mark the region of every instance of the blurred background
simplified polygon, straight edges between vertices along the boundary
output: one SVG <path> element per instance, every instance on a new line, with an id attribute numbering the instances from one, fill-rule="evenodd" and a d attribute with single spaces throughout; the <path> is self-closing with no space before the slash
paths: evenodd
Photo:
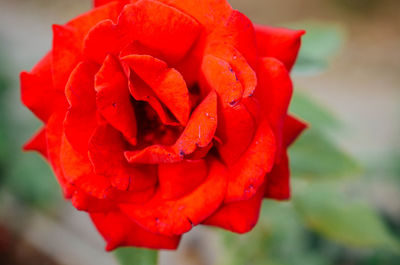
<path id="1" fill-rule="evenodd" d="M 400 24 L 400 0 L 231 0 L 230 3 L 257 23 L 306 29 L 302 50 L 292 76 L 296 89 L 291 111 L 310 123 L 311 127 L 291 149 L 293 199 L 289 202 L 264 201 L 259 225 L 251 232 L 240 236 L 212 228 L 198 227 L 185 236 L 177 252 L 160 252 L 160 264 L 229 265 L 400 265 Z M 62 199 L 60 190 L 47 164 L 35 153 L 22 153 L 21 146 L 39 127 L 39 123 L 30 112 L 21 105 L 19 91 L 19 71 L 30 69 L 51 47 L 51 24 L 61 24 L 90 8 L 90 0 L 0 0 L 0 265 L 113 265 L 118 264 L 113 255 L 104 251 L 104 244 L 85 213 L 77 211 Z"/>

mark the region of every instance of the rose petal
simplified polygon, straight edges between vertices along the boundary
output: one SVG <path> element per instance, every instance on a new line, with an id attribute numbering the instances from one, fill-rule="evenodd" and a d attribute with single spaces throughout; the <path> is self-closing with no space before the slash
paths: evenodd
<path id="1" fill-rule="evenodd" d="M 46 133 L 47 151 L 48 157 L 54 172 L 66 198 L 70 198 L 73 194 L 75 189 L 69 182 L 64 175 L 61 165 L 60 157 L 61 143 L 63 132 L 63 122 L 66 115 L 62 112 L 55 112 L 49 119 L 46 125 Z"/>
<path id="2" fill-rule="evenodd" d="M 267 175 L 266 180 L 267 184 L 265 193 L 265 197 L 280 200 L 285 200 L 290 198 L 290 177 L 289 158 L 287 153 L 286 148 L 292 144 L 295 140 L 307 126 L 306 124 L 300 121 L 293 116 L 287 115 L 285 120 L 283 132 L 283 141 L 285 150 L 282 151 L 281 156 L 279 162 L 275 164 L 271 172 Z"/>
<path id="3" fill-rule="evenodd" d="M 203 59 L 201 69 L 204 79 L 202 87 L 208 87 L 207 91 L 215 90 L 222 101 L 223 107 L 227 105 L 233 106 L 237 104 L 241 99 L 243 94 L 243 88 L 240 82 L 232 68 L 229 63 L 223 60 L 212 55 L 206 55 Z"/>
<path id="4" fill-rule="evenodd" d="M 52 74 L 51 67 L 52 53 L 50 52 L 33 68 L 31 72 L 23 72 L 20 74 L 21 90 L 21 99 L 24 105 L 30 109 L 36 116 L 44 122 L 46 122 L 52 114 L 57 111 L 61 111 L 66 108 L 67 104 L 63 95 L 63 92 L 55 90 L 53 86 Z"/>
<path id="5" fill-rule="evenodd" d="M 225 200 L 225 203 L 249 199 L 254 196 L 264 182 L 266 173 L 270 171 L 275 160 L 276 146 L 275 138 L 268 121 L 261 119 L 254 137 L 249 147 L 237 162 L 229 169 L 230 173 L 227 192 Z"/>
<path id="6" fill-rule="evenodd" d="M 134 109 L 131 102 L 128 86 L 128 81 L 123 73 L 123 71 L 118 62 L 111 56 L 107 56 L 102 67 L 95 77 L 95 89 L 97 92 L 96 100 L 98 109 L 105 119 L 115 128 L 122 133 L 127 140 L 133 145 L 136 145 L 137 141 L 136 137 L 137 131 L 137 127 Z"/>
<path id="7" fill-rule="evenodd" d="M 111 2 L 117 1 L 121 3 L 127 4 L 128 3 L 133 1 L 131 0 L 94 0 L 94 4 L 93 2 L 94 7 L 98 7 L 104 5 L 105 5 Z"/>
<path id="8" fill-rule="evenodd" d="M 111 54 L 115 56 L 119 55 L 120 51 L 132 41 L 132 38 L 123 31 L 111 20 L 105 20 L 100 22 L 95 26 L 91 29 L 85 38 L 83 46 L 83 54 L 86 59 L 91 60 L 100 64 L 104 61 L 108 54 Z"/>
<path id="9" fill-rule="evenodd" d="M 271 172 L 266 176 L 266 180 L 267 184 L 264 197 L 269 198 L 279 200 L 285 200 L 289 199 L 291 194 L 290 183 L 290 173 L 288 156 L 286 151 L 284 151 L 279 162 L 280 163 L 275 164 Z"/>
<path id="10" fill-rule="evenodd" d="M 46 130 L 47 129 L 43 128 L 37 133 L 24 145 L 23 150 L 28 151 L 36 151 L 40 153 L 44 158 L 47 158 L 47 153 L 46 134 Z"/>
<path id="11" fill-rule="evenodd" d="M 301 43 L 301 36 L 306 32 L 303 30 L 293 30 L 284 28 L 280 28 L 265 26 L 257 25 L 255 26 L 257 43 L 258 48 L 259 56 L 266 57 L 271 57 L 275 58 L 279 60 L 285 65 L 287 70 L 290 71 L 297 57 L 298 53 Z"/>
<path id="12" fill-rule="evenodd" d="M 89 30 L 99 22 L 103 20 L 110 19 L 115 22 L 122 8 L 121 4 L 117 2 L 115 2 L 96 8 L 75 18 L 64 25 L 53 25 L 53 51 L 52 62 L 53 80 L 55 89 L 63 91 L 70 74 L 80 60 L 82 55 L 83 41 Z"/>
<path id="13" fill-rule="evenodd" d="M 224 60 L 229 63 L 235 73 L 236 76 L 239 80 L 242 85 L 244 91 L 243 93 L 243 97 L 248 97 L 252 95 L 257 85 L 257 79 L 256 74 L 247 62 L 246 60 L 240 52 L 232 46 L 225 43 L 215 43 L 208 46 L 206 53 L 211 54 L 219 58 Z"/>
<path id="14" fill-rule="evenodd" d="M 103 124 L 98 126 L 92 136 L 89 143 L 89 157 L 96 173 L 108 177 L 115 188 L 125 191 L 142 191 L 150 188 L 156 185 L 157 181 L 157 168 L 153 166 L 135 166 L 128 163 L 124 156 L 124 152 L 127 146 L 120 133 L 107 124 Z"/>
<path id="15" fill-rule="evenodd" d="M 125 157 L 129 163 L 149 164 L 172 163 L 178 162 L 182 160 L 183 156 L 178 155 L 173 151 L 171 147 L 167 146 L 157 145 L 153 145 L 139 151 L 125 151 Z"/>
<path id="16" fill-rule="evenodd" d="M 261 113 L 265 113 L 270 123 L 275 135 L 277 144 L 277 159 L 279 160 L 281 155 L 282 149 L 283 125 L 292 95 L 292 82 L 288 72 L 283 64 L 275 58 L 261 58 L 259 65 L 259 85 L 255 92 L 255 97 L 259 100 L 261 108 Z"/>
<path id="17" fill-rule="evenodd" d="M 93 171 L 93 169 L 88 157 L 85 155 L 75 151 L 64 135 L 62 139 L 60 154 L 60 158 L 61 164 L 65 178 L 72 184 L 88 194 L 94 197 L 101 199 L 105 198 L 107 190 L 111 187 L 110 181 L 105 177 L 100 175 L 96 175 Z"/>
<path id="18" fill-rule="evenodd" d="M 287 115 L 285 121 L 284 120 L 283 139 L 284 145 L 285 147 L 289 147 L 305 129 L 307 129 L 308 125 L 297 118 L 291 115 Z"/>
<path id="19" fill-rule="evenodd" d="M 169 62 L 173 63 L 181 60 L 193 44 L 199 34 L 200 30 L 199 24 L 194 19 L 177 9 L 159 2 L 151 0 L 138 0 L 135 4 L 127 5 L 122 12 L 117 25 L 122 28 L 122 30 L 128 34 L 133 35 L 133 39 L 139 40 L 144 45 L 161 52 L 164 58 Z"/>
<path id="20" fill-rule="evenodd" d="M 229 203 L 224 205 L 211 216 L 204 221 L 203 224 L 217 226 L 231 231 L 237 233 L 245 233 L 250 231 L 256 224 L 258 220 L 262 201 L 265 189 L 265 184 L 259 188 L 257 192 L 251 199 L 237 202 Z"/>
<path id="21" fill-rule="evenodd" d="M 122 58 L 122 59 L 142 80 L 150 86 L 161 101 L 170 109 L 173 114 L 182 125 L 186 125 L 189 117 L 190 109 L 189 93 L 184 80 L 178 71 L 172 68 L 168 68 L 166 63 L 149 55 L 132 55 Z"/>
<path id="22" fill-rule="evenodd" d="M 77 209 L 81 211 L 92 212 L 105 212 L 118 210 L 115 203 L 111 201 L 107 200 L 99 199 L 88 195 L 84 192 L 79 190 L 76 190 L 71 199 L 71 202 L 73 206 Z"/>
<path id="23" fill-rule="evenodd" d="M 204 160 L 193 161 L 186 160 L 179 163 L 165 164 L 159 164 L 159 191 L 161 199 L 170 200 L 179 198 L 191 192 L 201 184 L 207 176 L 208 173 L 207 164 Z"/>
<path id="24" fill-rule="evenodd" d="M 180 236 L 166 236 L 152 233 L 142 228 L 121 212 L 115 211 L 116 212 L 100 213 L 91 213 L 90 216 L 95 225 L 106 241 L 107 243 L 106 250 L 110 251 L 118 247 L 126 246 L 141 247 L 160 249 L 177 249 L 180 240 Z"/>
<path id="25" fill-rule="evenodd" d="M 239 103 L 232 107 L 229 106 L 221 107 L 218 112 L 219 122 L 216 134 L 221 141 L 221 143 L 217 145 L 218 151 L 223 161 L 228 165 L 234 165 L 246 149 L 247 149 L 253 138 L 256 128 L 256 124 L 254 119 L 247 109 L 247 108 L 243 103 Z"/>
<path id="26" fill-rule="evenodd" d="M 228 18 L 232 11 L 232 8 L 226 0 L 208 0 L 198 1 L 176 0 L 160 0 L 160 2 L 163 2 L 180 10 L 188 14 L 196 19 L 201 25 L 205 26 L 207 31 L 213 31 L 217 25 Z"/>
<path id="27" fill-rule="evenodd" d="M 138 101 L 144 101 L 150 104 L 150 105 L 155 111 L 163 124 L 170 125 L 180 125 L 176 121 L 167 111 L 163 104 L 158 100 L 157 96 L 153 90 L 141 79 L 132 70 L 130 74 L 129 85 L 129 89 L 132 96 Z"/>
<path id="28" fill-rule="evenodd" d="M 227 173 L 224 165 L 216 160 L 209 160 L 208 165 L 209 169 L 207 178 L 194 191 L 179 199 L 175 200 L 163 200 L 159 191 L 148 203 L 140 205 L 121 204 L 120 209 L 131 218 L 137 222 L 141 226 L 152 232 L 164 235 L 179 235 L 188 231 L 195 225 L 200 223 L 214 212 L 220 205 L 224 198 L 227 182 Z"/>
<path id="29" fill-rule="evenodd" d="M 257 65 L 257 57 L 258 59 L 255 32 L 253 24 L 245 15 L 236 10 L 234 10 L 223 24 L 222 22 L 219 27 L 216 27 L 209 38 L 214 42 L 217 42 L 231 45 L 239 51 L 246 59 L 252 68 L 255 68 Z"/>
<path id="30" fill-rule="evenodd" d="M 99 68 L 97 65 L 87 62 L 83 62 L 78 64 L 76 68 L 73 70 L 67 83 L 65 93 L 70 106 L 64 122 L 64 126 L 65 134 L 68 140 L 75 149 L 80 152 L 87 153 L 88 141 L 97 125 L 96 112 L 96 94 L 94 88 L 94 77 Z"/>
<path id="31" fill-rule="evenodd" d="M 203 101 L 196 109 L 193 113 L 185 129 L 179 138 L 176 142 L 173 147 L 174 150 L 181 155 L 191 154 L 198 147 L 202 148 L 208 146 L 212 140 L 214 136 L 217 126 L 217 96 L 215 91 L 211 91 L 207 97 Z"/>

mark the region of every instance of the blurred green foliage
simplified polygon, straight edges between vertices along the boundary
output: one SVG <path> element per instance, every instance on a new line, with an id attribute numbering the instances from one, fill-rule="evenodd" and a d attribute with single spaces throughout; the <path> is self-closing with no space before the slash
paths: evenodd
<path id="1" fill-rule="evenodd" d="M 332 136 L 340 131 L 344 126 L 332 113 L 316 103 L 306 94 L 296 91 L 289 111 L 308 122 L 310 127 L 294 144 L 289 150 L 291 163 L 293 196 L 291 202 L 264 201 L 259 222 L 253 231 L 245 235 L 236 235 L 225 231 L 221 232 L 225 247 L 219 264 L 230 265 L 387 265 L 400 264 L 400 245 L 399 236 L 400 226 L 389 216 L 382 214 L 381 210 L 367 203 L 367 198 L 356 191 L 363 188 L 366 181 L 364 175 L 369 169 L 357 161 L 334 141 Z M 297 74 L 316 74 L 326 69 L 332 56 L 337 53 L 344 40 L 345 35 L 338 25 L 306 23 L 296 27 L 307 29 L 298 63 L 293 71 Z M 398 165 L 398 160 L 394 159 L 393 165 Z M 394 173 L 397 166 L 392 166 Z"/>

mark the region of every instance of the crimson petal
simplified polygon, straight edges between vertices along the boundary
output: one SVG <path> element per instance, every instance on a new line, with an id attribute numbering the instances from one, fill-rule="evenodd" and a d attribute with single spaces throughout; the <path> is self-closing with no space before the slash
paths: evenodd
<path id="1" fill-rule="evenodd" d="M 229 63 L 213 55 L 206 55 L 203 59 L 201 70 L 204 78 L 204 82 L 202 86 L 208 88 L 208 90 L 215 90 L 221 99 L 224 106 L 228 105 L 233 106 L 237 104 L 241 100 L 243 93 L 243 88 L 238 78 Z"/>
<path id="2" fill-rule="evenodd" d="M 105 198 L 107 190 L 111 187 L 109 180 L 103 176 L 94 174 L 92 166 L 87 156 L 87 155 L 82 154 L 75 151 L 64 135 L 62 139 L 61 152 L 60 159 L 65 178 L 71 183 L 81 189 L 81 190 L 94 197 L 101 199 Z"/>
<path id="3" fill-rule="evenodd" d="M 227 19 L 232 12 L 232 8 L 226 0 L 208 0 L 198 1 L 176 0 L 160 0 L 160 2 L 163 2 L 180 10 L 192 16 L 204 26 L 205 26 L 208 32 L 214 30 L 216 26 Z"/>
<path id="4" fill-rule="evenodd" d="M 178 162 L 183 159 L 183 155 L 178 155 L 172 148 L 168 146 L 156 145 L 152 145 L 142 150 L 138 151 L 125 151 L 125 157 L 129 163 L 149 164 L 172 163 Z"/>
<path id="5" fill-rule="evenodd" d="M 284 28 L 280 28 L 265 26 L 257 25 L 255 26 L 257 43 L 258 48 L 259 56 L 266 57 L 271 57 L 275 58 L 279 60 L 285 65 L 287 70 L 290 71 L 297 57 L 298 53 L 301 43 L 301 36 L 305 34 L 305 30 L 293 30 Z"/>
<path id="6" fill-rule="evenodd" d="M 46 129 L 44 128 L 42 128 L 39 132 L 34 135 L 24 146 L 23 149 L 26 151 L 36 151 L 40 153 L 44 158 L 47 158 L 47 154 L 46 135 Z"/>
<path id="7" fill-rule="evenodd" d="M 149 0 L 138 0 L 135 4 L 127 5 L 122 12 L 117 25 L 125 32 L 129 34 L 146 46 L 152 49 L 160 51 L 165 59 L 169 62 L 177 62 L 183 58 L 198 36 L 200 31 L 200 27 L 196 20 L 177 9 L 157 1 Z"/>
<path id="8" fill-rule="evenodd" d="M 182 134 L 176 142 L 173 147 L 174 150 L 181 155 L 189 154 L 195 151 L 197 147 L 205 147 L 209 145 L 213 138 L 217 127 L 217 96 L 215 91 L 211 91 L 207 97 L 203 101 L 196 109 L 193 113 L 185 129 Z"/>
<path id="9" fill-rule="evenodd" d="M 63 91 L 71 72 L 79 62 L 81 58 L 84 38 L 92 27 L 102 20 L 111 19 L 112 21 L 116 21 L 122 8 L 121 4 L 117 2 L 115 2 L 96 8 L 77 17 L 64 25 L 53 25 L 53 40 L 52 73 L 55 89 Z"/>
<path id="10" fill-rule="evenodd" d="M 66 115 L 62 112 L 55 112 L 49 119 L 46 125 L 46 135 L 47 151 L 48 157 L 54 172 L 66 198 L 70 198 L 73 194 L 75 189 L 69 182 L 65 176 L 61 164 L 61 159 L 60 155 L 62 138 L 63 132 L 63 122 Z"/>
<path id="11" fill-rule="evenodd" d="M 271 172 L 266 176 L 267 184 L 265 192 L 265 198 L 272 198 L 278 200 L 285 200 L 289 199 L 291 194 L 290 183 L 290 175 L 289 160 L 286 150 L 282 155 L 279 163 L 275 164 Z"/>
<path id="12" fill-rule="evenodd" d="M 134 109 L 130 100 L 130 95 L 128 87 L 128 81 L 119 63 L 111 56 L 107 56 L 102 67 L 95 77 L 95 89 L 97 92 L 96 100 L 98 109 L 105 119 L 115 128 L 121 132 L 132 145 L 136 145 L 137 139 L 136 140 L 137 127 Z"/>
<path id="13" fill-rule="evenodd" d="M 230 174 L 225 202 L 231 202 L 249 199 L 254 196 L 264 182 L 266 173 L 270 171 L 275 160 L 276 146 L 275 137 L 267 120 L 261 120 L 254 137 L 249 147 L 241 157 L 230 169 Z"/>
<path id="14" fill-rule="evenodd" d="M 203 160 L 189 161 L 191 160 L 186 160 L 179 163 L 165 164 L 159 164 L 159 192 L 162 199 L 170 200 L 179 198 L 189 193 L 202 183 L 207 176 L 207 163 Z"/>
<path id="15" fill-rule="evenodd" d="M 265 193 L 265 197 L 280 200 L 285 200 L 290 198 L 290 177 L 289 158 L 286 150 L 295 140 L 301 133 L 308 126 L 291 115 L 287 115 L 285 120 L 283 132 L 283 142 L 285 150 L 282 151 L 281 158 L 274 166 L 271 172 L 267 176 L 267 184 Z"/>
<path id="16" fill-rule="evenodd" d="M 20 76 L 21 88 L 21 97 L 23 104 L 27 107 L 40 119 L 45 123 L 53 113 L 65 109 L 67 105 L 62 91 L 58 91 L 54 89 L 53 85 L 51 65 L 52 53 L 50 52 L 33 68 L 31 72 L 22 72 Z"/>
<path id="17" fill-rule="evenodd" d="M 269 58 L 261 58 L 259 65 L 259 85 L 255 93 L 255 97 L 260 101 L 261 113 L 265 113 L 270 123 L 275 135 L 277 144 L 277 158 L 279 162 L 282 150 L 283 127 L 289 105 L 292 95 L 293 88 L 289 73 L 283 64 L 279 61 L 277 59 L 268 57 Z"/>
<path id="18" fill-rule="evenodd" d="M 258 220 L 262 201 L 265 189 L 265 185 L 262 185 L 257 192 L 251 199 L 237 202 L 229 203 L 224 205 L 211 216 L 205 220 L 204 224 L 208 225 L 217 226 L 231 231 L 237 233 L 245 233 L 250 231 L 256 224 Z"/>
<path id="19" fill-rule="evenodd" d="M 216 160 L 209 159 L 208 164 L 209 169 L 207 178 L 192 192 L 185 196 L 175 200 L 163 200 L 160 191 L 148 202 L 144 204 L 138 205 L 121 204 L 120 209 L 131 218 L 137 222 L 141 226 L 154 233 L 159 233 L 163 235 L 179 235 L 188 231 L 195 225 L 199 224 L 216 210 L 224 199 L 227 182 L 227 173 L 224 165 Z"/>
<path id="20" fill-rule="evenodd" d="M 97 125 L 96 116 L 96 94 L 94 88 L 94 77 L 99 68 L 97 65 L 85 62 L 80 62 L 72 72 L 66 86 L 65 93 L 70 106 L 64 122 L 64 126 L 65 134 L 68 140 L 75 149 L 81 152 L 87 152 L 88 145 L 88 141 Z"/>
<path id="21" fill-rule="evenodd" d="M 125 191 L 142 191 L 150 188 L 156 185 L 157 179 L 157 168 L 154 166 L 148 166 L 144 165 L 140 166 L 135 166 L 128 163 L 124 156 L 124 151 L 126 148 L 126 144 L 120 133 L 107 124 L 103 124 L 98 126 L 92 136 L 89 143 L 89 157 L 94 167 L 95 173 L 108 177 L 115 188 Z"/>
<path id="22" fill-rule="evenodd" d="M 144 82 L 150 86 L 161 101 L 167 106 L 182 125 L 186 125 L 189 117 L 190 109 L 189 93 L 182 75 L 176 70 L 168 67 L 166 63 L 149 55 L 132 55 L 121 58 Z"/>
<path id="23" fill-rule="evenodd" d="M 118 247 L 126 246 L 141 247 L 160 249 L 177 249 L 180 240 L 180 236 L 166 236 L 152 233 L 144 229 L 130 219 L 124 214 L 118 211 L 113 211 L 106 213 L 91 213 L 90 216 L 95 225 L 106 241 L 107 243 L 106 250 L 110 251 Z"/>

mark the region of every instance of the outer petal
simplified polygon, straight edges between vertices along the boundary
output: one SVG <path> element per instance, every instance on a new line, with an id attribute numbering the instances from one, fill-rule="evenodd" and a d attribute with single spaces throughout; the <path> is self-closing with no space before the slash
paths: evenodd
<path id="1" fill-rule="evenodd" d="M 270 171 L 275 160 L 276 144 L 274 136 L 269 124 L 266 120 L 262 120 L 258 126 L 258 128 L 252 142 L 249 147 L 239 160 L 239 161 L 230 168 L 230 174 L 225 202 L 231 202 L 249 199 L 254 196 L 264 182 L 266 173 Z"/>
<path id="2" fill-rule="evenodd" d="M 107 19 L 100 22 L 91 29 L 85 38 L 83 46 L 83 53 L 85 58 L 96 62 L 101 64 L 109 53 L 115 56 L 118 56 L 121 50 L 131 42 L 132 42 L 132 37 L 127 34 L 123 31 L 111 20 Z"/>
<path id="3" fill-rule="evenodd" d="M 130 2 L 129 0 L 94 0 L 94 4 L 93 2 L 94 7 L 98 7 L 104 5 L 105 5 L 111 2 L 118 1 L 118 2 L 126 4 Z"/>
<path id="4" fill-rule="evenodd" d="M 64 135 L 62 139 L 61 152 L 60 161 L 61 159 L 61 164 L 65 178 L 71 183 L 76 186 L 83 191 L 92 196 L 97 198 L 102 199 L 106 197 L 107 191 L 111 186 L 109 180 L 103 176 L 97 175 L 93 172 L 92 166 L 86 154 L 82 154 L 75 151 Z"/>
<path id="5" fill-rule="evenodd" d="M 182 125 L 186 125 L 189 117 L 190 109 L 189 93 L 184 80 L 180 73 L 173 68 L 169 68 L 165 62 L 148 55 L 131 55 L 121 59 L 126 63 L 127 63 L 132 70 L 150 86 L 161 101 L 167 106 Z"/>
<path id="6" fill-rule="evenodd" d="M 45 128 L 42 128 L 37 134 L 24 145 L 23 149 L 26 151 L 36 151 L 40 153 L 44 158 L 47 158 L 47 153 L 46 136 L 46 132 Z"/>
<path id="7" fill-rule="evenodd" d="M 277 151 L 278 149 L 277 159 L 279 160 L 281 155 L 282 149 L 283 125 L 292 94 L 292 82 L 288 72 L 283 64 L 275 58 L 262 58 L 259 64 L 259 85 L 255 93 L 255 97 L 259 100 L 261 108 L 261 113 L 265 113 L 270 123 L 275 135 L 277 142 Z"/>
<path id="8" fill-rule="evenodd" d="M 214 30 L 209 38 L 212 42 L 216 42 L 225 43 L 231 45 L 239 51 L 246 59 L 251 66 L 251 67 L 255 68 L 257 64 L 257 52 L 256 45 L 255 32 L 252 21 L 243 14 L 236 10 L 234 10 L 230 15 L 227 20 Z"/>
<path id="9" fill-rule="evenodd" d="M 215 29 L 215 25 L 216 26 L 227 19 L 232 12 L 232 8 L 226 0 L 210 0 L 198 1 L 176 0 L 160 0 L 160 2 L 163 2 L 169 5 L 173 6 L 195 18 L 201 25 L 205 26 L 207 31 L 211 31 Z"/>
<path id="10" fill-rule="evenodd" d="M 110 251 L 118 247 L 125 246 L 144 247 L 158 249 L 177 249 L 180 240 L 180 236 L 165 236 L 152 233 L 142 228 L 122 213 L 115 211 L 116 212 L 100 213 L 92 213 L 89 215 L 99 231 L 107 242 L 106 250 Z"/>
<path id="11" fill-rule="evenodd" d="M 81 62 L 73 71 L 66 86 L 65 93 L 70 106 L 64 122 L 64 128 L 65 134 L 68 140 L 75 149 L 86 154 L 88 146 L 88 141 L 97 125 L 96 112 L 96 94 L 94 88 L 94 77 L 99 68 L 97 65 L 91 63 Z"/>
<path id="12" fill-rule="evenodd" d="M 116 21 L 122 8 L 121 4 L 117 2 L 113 2 L 90 11 L 81 15 L 64 25 L 54 25 L 53 28 L 53 64 L 52 62 L 53 80 L 55 89 L 63 91 L 70 74 L 80 60 L 82 55 L 83 41 L 89 30 L 99 22 L 106 19 L 110 19 Z"/>
<path id="13" fill-rule="evenodd" d="M 284 124 L 283 136 L 284 138 L 284 145 L 285 147 L 289 147 L 305 129 L 307 129 L 308 125 L 297 118 L 291 115 L 287 115 Z"/>
<path id="14" fill-rule="evenodd" d="M 292 67 L 297 57 L 298 53 L 301 43 L 301 36 L 306 32 L 303 30 L 293 30 L 284 28 L 280 28 L 265 26 L 257 25 L 255 26 L 257 43 L 258 48 L 259 56 L 268 57 L 272 57 L 277 59 L 281 61 L 286 67 L 289 72 Z"/>
<path id="15" fill-rule="evenodd" d="M 133 35 L 134 39 L 138 40 L 144 45 L 161 52 L 164 58 L 169 62 L 177 62 L 183 58 L 194 42 L 200 31 L 200 27 L 196 20 L 177 9 L 157 1 L 149 0 L 140 0 L 135 4 L 127 5 L 120 16 L 118 24 L 127 34 Z"/>
<path id="16" fill-rule="evenodd" d="M 266 176 L 267 184 L 265 193 L 265 197 L 280 200 L 285 200 L 290 198 L 290 177 L 289 158 L 286 150 L 295 140 L 307 126 L 306 124 L 287 114 L 284 125 L 283 137 L 284 146 L 282 147 L 286 149 L 282 151 L 282 152 L 280 161 L 276 164 L 274 166 L 271 172 Z"/>
<path id="17" fill-rule="evenodd" d="M 63 92 L 54 90 L 53 84 L 51 66 L 52 54 L 48 53 L 32 70 L 30 73 L 26 72 L 22 72 L 20 76 L 21 88 L 21 97 L 23 104 L 27 107 L 40 119 L 45 123 L 53 113 L 66 108 L 66 103 Z"/>
<path id="18" fill-rule="evenodd" d="M 89 157 L 94 167 L 96 173 L 109 177 L 113 186 L 118 189 L 125 191 L 140 191 L 148 189 L 156 185 L 157 181 L 157 168 L 154 166 L 135 166 L 128 163 L 124 156 L 124 151 L 127 147 L 125 142 L 121 134 L 110 126 L 106 124 L 98 126 L 90 140 L 89 147 Z"/>
<path id="19" fill-rule="evenodd" d="M 76 190 L 73 195 L 71 199 L 71 202 L 75 208 L 81 211 L 92 212 L 105 212 L 119 210 L 116 206 L 115 202 L 109 200 L 103 199 L 99 199 L 86 194 L 85 192 L 78 190 Z"/>
<path id="20" fill-rule="evenodd" d="M 211 91 L 207 97 L 204 100 L 196 109 L 193 113 L 183 133 L 176 142 L 173 147 L 174 150 L 181 155 L 191 154 L 195 151 L 197 147 L 203 148 L 208 146 L 212 140 L 214 136 L 217 126 L 217 96 L 215 91 Z"/>
<path id="21" fill-rule="evenodd" d="M 48 157 L 54 172 L 66 198 L 70 198 L 75 190 L 73 186 L 69 182 L 65 176 L 61 165 L 60 156 L 61 146 L 63 131 L 63 123 L 65 115 L 64 113 L 55 112 L 49 119 L 46 125 L 46 137 L 47 149 Z"/>
<path id="22" fill-rule="evenodd" d="M 245 151 L 247 149 L 253 138 L 256 130 L 256 125 L 254 117 L 249 112 L 246 106 L 242 103 L 239 103 L 233 107 L 227 106 L 219 108 L 218 116 L 219 122 L 216 134 L 221 141 L 217 146 L 219 154 L 223 160 L 227 165 L 234 165 L 240 157 Z"/>
<path id="23" fill-rule="evenodd" d="M 130 99 L 130 95 L 128 87 L 128 81 L 125 76 L 122 69 L 119 64 L 112 56 L 108 56 L 100 70 L 96 75 L 95 80 L 95 88 L 97 92 L 96 100 L 98 109 L 105 119 L 115 128 L 122 133 L 125 137 L 132 145 L 136 145 L 137 127 L 134 108 L 133 107 Z"/>
<path id="24" fill-rule="evenodd" d="M 251 199 L 238 202 L 230 203 L 224 205 L 215 213 L 211 216 L 205 220 L 204 224 L 208 225 L 217 226 L 231 231 L 237 233 L 245 233 L 250 231 L 256 224 L 258 220 L 260 211 L 261 204 L 263 197 L 265 189 L 265 184 L 261 186 L 257 192 Z"/>
<path id="25" fill-rule="evenodd" d="M 214 212 L 220 205 L 224 197 L 227 183 L 227 173 L 224 166 L 216 160 L 209 160 L 209 171 L 207 177 L 202 184 L 198 186 L 196 190 L 181 198 L 176 200 L 163 200 L 159 192 L 147 203 L 140 205 L 124 204 L 120 205 L 121 210 L 133 219 L 141 226 L 152 232 L 167 235 L 180 235 L 190 230 L 195 225 L 200 223 Z"/>
<path id="26" fill-rule="evenodd" d="M 267 175 L 266 180 L 267 178 L 267 184 L 265 192 L 265 197 L 280 200 L 285 200 L 289 199 L 291 194 L 290 183 L 290 176 L 289 161 L 287 153 L 286 154 L 286 150 L 282 155 L 279 163 L 274 166 L 271 172 Z"/>
<path id="27" fill-rule="evenodd" d="M 165 164 L 159 164 L 159 192 L 162 199 L 169 200 L 179 198 L 191 192 L 197 188 L 204 180 L 207 176 L 208 172 L 206 160 L 198 160 L 194 161 L 186 160 L 179 163 Z"/>

